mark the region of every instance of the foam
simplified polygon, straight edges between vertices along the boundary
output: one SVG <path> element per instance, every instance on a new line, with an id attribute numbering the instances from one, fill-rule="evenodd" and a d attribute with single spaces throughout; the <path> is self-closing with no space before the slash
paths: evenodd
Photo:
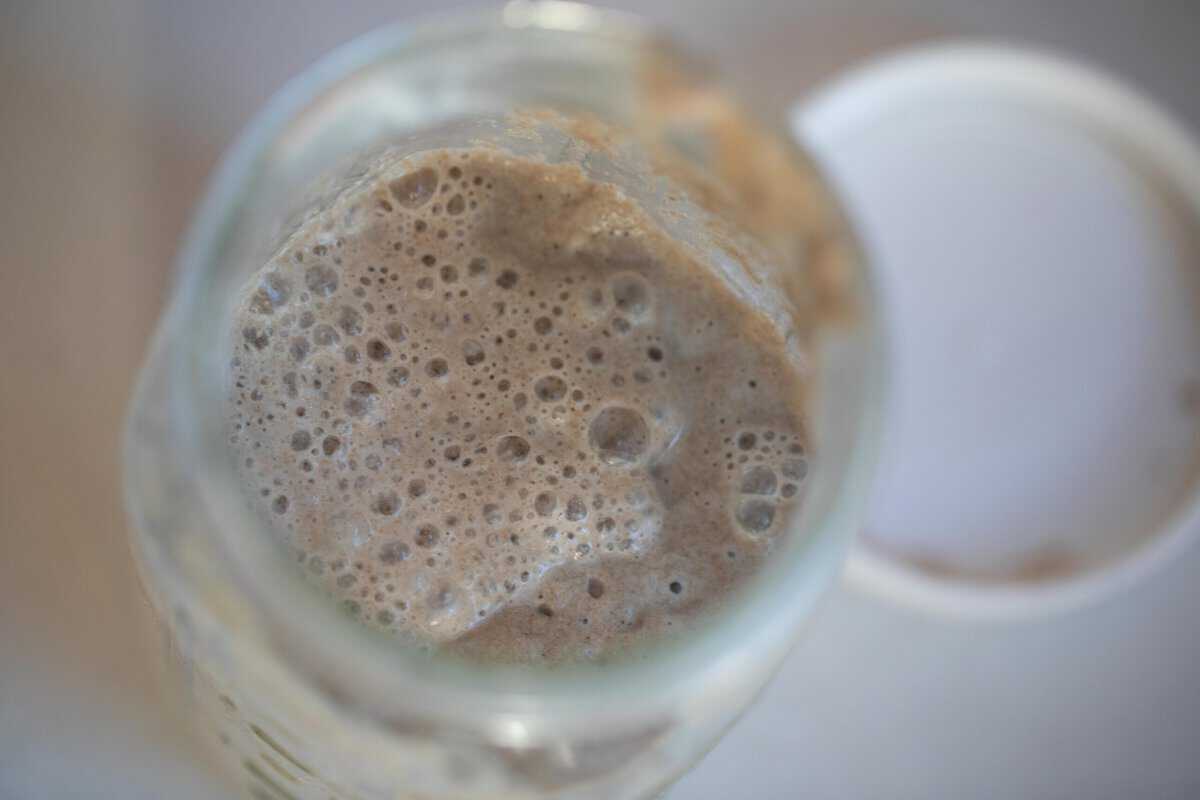
<path id="1" fill-rule="evenodd" d="M 230 400 L 231 441 L 254 503 L 318 583 L 362 622 L 480 658 L 518 661 L 599 658 L 647 639 L 684 630 L 756 573 L 802 500 L 807 467 L 803 422 L 803 378 L 780 332 L 610 186 L 590 181 L 573 165 L 550 165 L 477 148 L 382 161 L 373 179 L 312 219 L 247 284 L 236 312 Z"/>

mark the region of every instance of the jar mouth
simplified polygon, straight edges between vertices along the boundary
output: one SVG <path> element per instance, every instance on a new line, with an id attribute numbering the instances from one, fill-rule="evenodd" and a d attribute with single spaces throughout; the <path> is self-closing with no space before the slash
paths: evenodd
<path id="1" fill-rule="evenodd" d="M 224 413 L 224 382 L 215 378 L 227 366 L 222 347 L 226 318 L 212 309 L 225 292 L 212 267 L 230 259 L 234 230 L 254 214 L 248 198 L 269 169 L 268 154 L 290 159 L 289 142 L 305 126 L 305 111 L 330 100 L 338 87 L 363 70 L 393 59 L 486 40 L 491 36 L 562 35 L 583 43 L 600 41 L 632 50 L 660 47 L 660 40 L 636 17 L 568 2 L 516 2 L 499 9 L 443 16 L 417 25 L 397 24 L 375 31 L 334 51 L 293 81 L 268 103 L 224 158 L 192 224 L 178 262 L 179 282 L 164 329 L 173 355 L 169 366 L 170 412 L 180 461 L 197 466 L 189 474 L 214 535 L 257 613 L 268 645 L 282 661 L 350 703 L 357 692 L 382 703 L 365 711 L 383 717 L 396 713 L 437 717 L 476 716 L 482 711 L 526 717 L 585 720 L 657 706 L 669 697 L 685 697 L 691 687 L 774 666 L 778 658 L 762 659 L 764 651 L 781 657 L 802 619 L 835 576 L 866 503 L 867 479 L 876 458 L 884 360 L 871 281 L 850 240 L 842 243 L 851 254 L 848 278 L 857 311 L 853 319 L 835 319 L 820 327 L 815 336 L 816 387 L 811 421 L 820 456 L 811 476 L 810 496 L 794 531 L 734 601 L 714 611 L 708 621 L 680 639 L 644 645 L 636 656 L 602 664 L 509 666 L 477 664 L 446 655 L 420 653 L 349 619 L 303 577 L 269 535 L 254 534 L 265 526 L 246 502 L 234 470 L 218 467 L 229 463 Z M 530 733 L 514 721 L 512 731 L 498 731 L 516 741 Z"/>

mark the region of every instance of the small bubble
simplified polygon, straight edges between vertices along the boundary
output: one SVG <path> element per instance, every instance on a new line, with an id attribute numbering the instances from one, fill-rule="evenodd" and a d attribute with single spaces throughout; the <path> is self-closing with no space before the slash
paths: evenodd
<path id="1" fill-rule="evenodd" d="M 322 443 L 322 449 L 325 455 L 328 456 L 332 455 L 339 449 L 341 442 L 339 438 L 335 436 L 326 436 Z"/>
<path id="2" fill-rule="evenodd" d="M 535 511 L 542 516 L 548 516 L 553 513 L 557 505 L 557 499 L 553 494 L 547 493 L 541 493 L 535 498 L 534 505 Z"/>
<path id="3" fill-rule="evenodd" d="M 428 549 L 436 546 L 440 539 L 440 534 L 436 527 L 427 524 L 419 527 L 415 537 L 415 542 L 417 546 Z"/>
<path id="4" fill-rule="evenodd" d="M 372 509 L 377 513 L 384 516 L 394 516 L 400 510 L 400 498 L 393 492 L 387 492 L 377 496 L 372 505 Z"/>
<path id="5" fill-rule="evenodd" d="M 272 507 L 273 511 L 278 514 L 283 514 L 287 512 L 289 505 L 289 501 L 287 497 L 283 495 L 279 495 L 273 500 Z"/>
<path id="6" fill-rule="evenodd" d="M 662 361 L 663 357 L 663 351 L 657 347 L 650 347 L 647 351 L 647 355 L 650 360 L 657 362 Z"/>
<path id="7" fill-rule="evenodd" d="M 769 495 L 774 493 L 777 484 L 776 477 L 773 471 L 767 467 L 759 465 L 748 468 L 743 474 L 740 489 L 742 494 Z"/>
<path id="8" fill-rule="evenodd" d="M 363 330 L 363 321 L 360 313 L 350 306 L 342 306 L 339 312 L 337 324 L 340 329 L 347 335 L 354 336 L 361 334 Z"/>
<path id="9" fill-rule="evenodd" d="M 431 377 L 436 379 L 446 376 L 449 370 L 448 364 L 444 358 L 432 358 L 426 365 L 426 373 Z"/>
<path id="10" fill-rule="evenodd" d="M 393 321 L 386 324 L 385 329 L 386 336 L 394 342 L 400 343 L 406 341 L 406 331 L 405 327 L 401 322 Z"/>
<path id="11" fill-rule="evenodd" d="M 440 276 L 443 282 L 448 284 L 457 282 L 458 278 L 458 273 L 457 268 L 452 265 L 447 264 L 442 266 L 440 269 Z"/>
<path id="12" fill-rule="evenodd" d="M 771 503 L 761 500 L 746 500 L 739 505 L 736 516 L 738 522 L 742 528 L 751 533 L 762 533 L 769 529 L 774 519 L 775 509 Z"/>
<path id="13" fill-rule="evenodd" d="M 604 358 L 604 353 L 600 348 L 592 346 L 594 347 L 589 347 L 586 353 L 586 357 L 591 364 L 596 365 L 600 364 Z"/>
<path id="14" fill-rule="evenodd" d="M 587 592 L 593 599 L 598 599 L 604 595 L 605 589 L 603 582 L 598 579 L 593 577 L 588 579 L 587 586 Z"/>
<path id="15" fill-rule="evenodd" d="M 804 479 L 808 472 L 808 465 L 806 460 L 802 459 L 790 459 L 783 462 L 781 469 L 782 474 L 786 477 L 796 481 L 800 481 Z"/>
<path id="16" fill-rule="evenodd" d="M 534 385 L 534 391 L 536 396 L 543 402 L 555 402 L 560 400 L 566 395 L 567 389 L 566 383 L 559 376 L 549 375 L 541 378 L 536 381 Z"/>
<path id="17" fill-rule="evenodd" d="M 534 331 L 541 335 L 549 334 L 553 327 L 553 321 L 548 317 L 543 316 L 534 321 Z"/>
<path id="18" fill-rule="evenodd" d="M 781 491 L 781 495 L 785 498 L 790 498 L 796 495 L 798 488 L 796 484 L 790 483 L 783 484 Z"/>
<path id="19" fill-rule="evenodd" d="M 317 264 L 309 267 L 305 274 L 305 282 L 308 289 L 317 297 L 327 297 L 333 294 L 338 286 L 338 276 L 336 271 L 329 265 Z"/>
<path id="20" fill-rule="evenodd" d="M 367 357 L 374 361 L 381 362 L 387 360 L 391 354 L 390 348 L 380 339 L 373 339 L 368 342 L 366 349 Z"/>
<path id="21" fill-rule="evenodd" d="M 461 194 L 456 194 L 447 202 L 446 209 L 447 215 L 456 216 L 462 214 L 465 209 L 465 200 Z"/>
<path id="22" fill-rule="evenodd" d="M 588 514 L 586 504 L 582 498 L 577 496 L 572 496 L 568 501 L 566 508 L 566 516 L 568 520 L 575 521 L 579 521 L 585 519 Z"/>
<path id="23" fill-rule="evenodd" d="M 503 289 L 511 289 L 515 287 L 518 282 L 519 278 L 518 274 L 512 270 L 504 270 L 499 276 L 496 281 L 497 285 Z"/>
<path id="24" fill-rule="evenodd" d="M 335 331 L 333 327 L 327 324 L 318 324 L 313 330 L 312 337 L 313 341 L 319 346 L 329 346 L 337 343 L 340 339 L 339 334 Z"/>
<path id="25" fill-rule="evenodd" d="M 742 432 L 737 439 L 737 445 L 740 450 L 747 451 L 752 450 L 755 446 L 757 442 L 757 438 L 755 434 L 751 432 Z"/>
<path id="26" fill-rule="evenodd" d="M 394 387 L 400 387 L 406 385 L 409 379 L 410 373 L 407 367 L 400 366 L 392 368 L 389 372 L 386 379 L 388 384 Z"/>
<path id="27" fill-rule="evenodd" d="M 303 337 L 296 337 L 291 340 L 289 348 L 289 352 L 293 360 L 298 363 L 304 361 L 307 357 L 311 349 L 309 341 Z"/>
<path id="28" fill-rule="evenodd" d="M 287 303 L 291 296 L 291 284 L 287 278 L 275 272 L 268 272 L 260 282 L 260 287 L 252 301 L 252 310 L 262 313 L 271 314 L 273 310 L 281 307 Z"/>
<path id="29" fill-rule="evenodd" d="M 436 190 L 439 180 L 438 172 L 428 166 L 410 173 L 389 183 L 389 189 L 392 195 L 401 205 L 411 209 L 417 208 L 425 204 L 433 195 Z"/>
<path id="30" fill-rule="evenodd" d="M 604 463 L 611 465 L 633 463 L 643 454 L 649 442 L 649 430 L 641 415 L 632 409 L 620 406 L 612 406 L 602 410 L 593 420 L 589 428 L 589 442 Z"/>
<path id="31" fill-rule="evenodd" d="M 487 270 L 487 259 L 480 257 L 474 257 L 468 264 L 468 271 L 471 276 L 476 277 L 483 275 Z"/>
<path id="32" fill-rule="evenodd" d="M 294 432 L 291 438 L 291 448 L 297 452 L 307 450 L 311 445 L 311 435 L 306 431 L 301 430 Z"/>
<path id="33" fill-rule="evenodd" d="M 650 303 L 649 290 L 645 281 L 640 275 L 630 272 L 625 272 L 614 276 L 610 283 L 610 287 L 616 308 L 625 314 L 635 317 L 641 316 L 647 312 Z"/>
<path id="34" fill-rule="evenodd" d="M 243 330 L 243 337 L 246 342 L 251 345 L 257 350 L 263 350 L 269 343 L 269 338 L 265 333 L 261 333 L 256 327 L 248 327 Z"/>
<path id="35" fill-rule="evenodd" d="M 426 491 L 426 485 L 424 481 L 420 479 L 413 479 L 408 485 L 407 491 L 410 497 L 414 499 L 418 498 L 424 495 Z"/>
<path id="36" fill-rule="evenodd" d="M 410 548 L 406 543 L 398 541 L 391 541 L 384 544 L 381 548 L 379 554 L 379 560 L 386 565 L 393 565 L 406 560 L 410 557 Z"/>
<path id="37" fill-rule="evenodd" d="M 524 438 L 514 435 L 506 435 L 499 440 L 496 447 L 497 457 L 502 461 L 510 463 L 523 461 L 528 455 L 530 451 L 530 446 Z"/>
<path id="38" fill-rule="evenodd" d="M 469 340 L 463 343 L 463 353 L 465 362 L 470 366 L 474 366 L 485 360 L 485 354 L 483 348 L 477 341 Z"/>

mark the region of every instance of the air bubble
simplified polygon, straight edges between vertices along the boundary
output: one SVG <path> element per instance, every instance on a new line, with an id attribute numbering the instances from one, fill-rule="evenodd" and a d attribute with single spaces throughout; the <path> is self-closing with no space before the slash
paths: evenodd
<path id="1" fill-rule="evenodd" d="M 387 360 L 391 354 L 390 348 L 380 339 L 373 339 L 368 342 L 366 349 L 367 357 L 374 361 L 381 362 Z"/>
<path id="2" fill-rule="evenodd" d="M 424 495 L 426 491 L 426 485 L 424 481 L 420 479 L 413 479 L 408 485 L 407 491 L 410 498 L 416 499 Z"/>
<path id="3" fill-rule="evenodd" d="M 588 579 L 587 586 L 587 592 L 589 596 L 597 600 L 605 594 L 605 587 L 602 581 L 594 577 Z"/>
<path id="4" fill-rule="evenodd" d="M 802 459 L 789 459 L 781 464 L 781 471 L 784 476 L 793 480 L 799 481 L 804 479 L 808 472 L 808 465 L 806 460 Z"/>
<path id="5" fill-rule="evenodd" d="M 327 324 L 319 324 L 313 329 L 312 338 L 313 342 L 319 346 L 330 346 L 336 344 L 340 339 L 339 334 L 335 331 L 333 327 Z"/>
<path id="6" fill-rule="evenodd" d="M 435 547 L 440 539 L 440 534 L 436 527 L 427 524 L 419 527 L 415 537 L 415 542 L 417 546 L 427 549 Z"/>
<path id="7" fill-rule="evenodd" d="M 530 451 L 530 445 L 524 438 L 514 435 L 508 435 L 501 438 L 497 443 L 496 450 L 497 457 L 502 461 L 510 463 L 523 461 L 528 455 Z"/>
<path id="8" fill-rule="evenodd" d="M 305 283 L 308 289 L 317 297 L 327 297 L 333 294 L 338 288 L 338 273 L 331 267 L 322 263 L 308 267 L 305 274 Z"/>
<path id="9" fill-rule="evenodd" d="M 543 402 L 555 402 L 560 400 L 566 395 L 567 389 L 566 383 L 559 376 L 549 375 L 541 378 L 536 381 L 534 385 L 534 391 L 536 396 Z"/>
<path id="10" fill-rule="evenodd" d="M 395 342 L 400 343 L 406 341 L 406 328 L 402 323 L 394 321 L 386 324 L 385 328 L 385 332 L 388 338 Z"/>
<path id="11" fill-rule="evenodd" d="M 755 446 L 757 442 L 757 436 L 751 432 L 742 432 L 737 439 L 737 445 L 740 450 L 747 451 L 752 450 Z"/>
<path id="12" fill-rule="evenodd" d="M 787 498 L 791 498 L 796 495 L 798 488 L 796 484 L 790 483 L 785 483 L 781 490 L 782 497 Z"/>
<path id="13" fill-rule="evenodd" d="M 476 277 L 483 275 L 487 272 L 488 264 L 487 259 L 480 257 L 475 257 L 468 263 L 468 271 L 471 276 Z"/>
<path id="14" fill-rule="evenodd" d="M 446 211 L 448 215 L 455 216 L 462 214 L 465 209 L 465 200 L 461 194 L 456 194 L 446 203 Z"/>
<path id="15" fill-rule="evenodd" d="M 292 449 L 298 452 L 307 450 L 311 445 L 311 435 L 306 431 L 301 430 L 294 432 L 291 438 L 290 443 Z"/>
<path id="16" fill-rule="evenodd" d="M 535 511 L 542 516 L 548 516 L 552 514 L 557 506 L 557 499 L 553 494 L 547 493 L 539 493 L 535 499 L 534 504 Z"/>
<path id="17" fill-rule="evenodd" d="M 764 466 L 759 465 L 747 469 L 743 474 L 740 490 L 742 494 L 769 495 L 774 493 L 777 483 L 775 474 L 772 470 Z"/>
<path id="18" fill-rule="evenodd" d="M 254 298 L 253 303 L 261 313 L 270 313 L 286 304 L 291 296 L 291 284 L 287 278 L 275 272 L 270 272 L 265 275 L 260 282 L 260 287 Z"/>
<path id="19" fill-rule="evenodd" d="M 746 500 L 739 505 L 736 515 L 739 525 L 748 532 L 757 534 L 767 531 L 774 521 L 775 509 L 771 503 L 763 500 Z"/>
<path id="20" fill-rule="evenodd" d="M 322 451 L 327 456 L 333 455 L 341 446 L 341 442 L 339 438 L 335 436 L 326 436 L 322 443 Z"/>
<path id="21" fill-rule="evenodd" d="M 432 378 L 438 379 L 446 376 L 449 370 L 448 364 L 444 358 L 432 358 L 426 365 L 426 373 Z"/>
<path id="22" fill-rule="evenodd" d="M 642 416 L 637 412 L 629 408 L 620 406 L 612 406 L 602 410 L 593 420 L 589 428 L 589 442 L 603 462 L 612 465 L 633 463 L 644 453 L 649 443 L 649 430 Z"/>
<path id="23" fill-rule="evenodd" d="M 439 179 L 437 171 L 429 167 L 425 167 L 394 180 L 389 183 L 389 190 L 398 203 L 407 208 L 414 209 L 424 205 L 433 195 L 436 190 Z"/>
<path id="24" fill-rule="evenodd" d="M 379 551 L 379 561 L 386 565 L 393 565 L 407 560 L 410 556 L 411 551 L 409 547 L 406 543 L 398 541 L 391 541 L 384 544 Z M 353 580 L 350 580 L 347 585 L 353 584 Z M 341 578 L 339 578 L 339 586 L 341 583 Z M 353 575 L 347 576 L 353 578 Z"/>
<path id="25" fill-rule="evenodd" d="M 604 353 L 599 347 L 589 347 L 586 353 L 586 357 L 591 364 L 596 365 L 600 364 L 604 358 Z"/>
<path id="26" fill-rule="evenodd" d="M 378 391 L 374 384 L 366 381 L 355 381 L 350 388 L 350 397 L 346 400 L 344 407 L 348 415 L 355 417 L 362 416 L 369 410 Z"/>
<path id="27" fill-rule="evenodd" d="M 587 517 L 587 509 L 586 504 L 582 498 L 577 496 L 573 496 L 568 501 L 566 508 L 566 516 L 569 521 L 581 521 Z"/>
<path id="28" fill-rule="evenodd" d="M 289 505 L 289 501 L 287 497 L 283 495 L 279 495 L 273 500 L 272 507 L 273 511 L 278 514 L 283 514 L 287 512 Z"/>
<path id="29" fill-rule="evenodd" d="M 440 275 L 443 282 L 448 284 L 457 282 L 458 278 L 458 269 L 452 265 L 447 264 L 442 266 L 440 269 Z"/>
<path id="30" fill-rule="evenodd" d="M 518 282 L 519 278 L 518 274 L 512 270 L 504 270 L 497 279 L 496 283 L 500 288 L 507 289 L 511 289 L 515 287 Z"/>
<path id="31" fill-rule="evenodd" d="M 311 349 L 311 345 L 306 337 L 296 337 L 292 339 L 289 348 L 289 352 L 293 360 L 298 363 L 303 362 L 307 357 Z"/>
<path id="32" fill-rule="evenodd" d="M 650 300 L 650 293 L 645 280 L 640 275 L 630 272 L 615 275 L 610 282 L 610 288 L 616 308 L 625 314 L 636 318 L 642 316 L 649 310 Z"/>
<path id="33" fill-rule="evenodd" d="M 483 348 L 477 341 L 469 340 L 463 343 L 463 354 L 465 362 L 470 366 L 474 366 L 484 361 L 485 355 Z"/>
<path id="34" fill-rule="evenodd" d="M 377 496 L 372 504 L 372 509 L 378 514 L 385 516 L 393 516 L 400 511 L 400 498 L 393 492 L 386 492 Z"/>
<path id="35" fill-rule="evenodd" d="M 243 337 L 246 342 L 251 345 L 257 350 L 263 350 L 269 343 L 269 338 L 265 333 L 261 333 L 256 327 L 248 327 L 243 330 Z"/>
<path id="36" fill-rule="evenodd" d="M 410 373 L 407 367 L 399 366 L 389 370 L 386 380 L 389 385 L 397 388 L 406 385 L 409 379 Z"/>
<path id="37" fill-rule="evenodd" d="M 349 306 L 343 306 L 339 313 L 337 324 L 340 329 L 347 335 L 356 336 L 362 333 L 363 329 L 363 322 L 361 314 L 353 308 Z"/>
<path id="38" fill-rule="evenodd" d="M 535 320 L 534 325 L 534 331 L 540 335 L 548 334 L 553 329 L 553 321 L 548 317 L 542 316 Z"/>

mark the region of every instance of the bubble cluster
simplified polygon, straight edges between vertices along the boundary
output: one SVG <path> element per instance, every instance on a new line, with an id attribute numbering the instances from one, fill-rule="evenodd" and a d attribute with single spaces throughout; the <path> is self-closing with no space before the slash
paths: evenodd
<path id="1" fill-rule="evenodd" d="M 230 436 L 257 502 L 313 578 L 361 621 L 436 643 L 493 641 L 489 654 L 515 645 L 503 632 L 533 623 L 577 655 L 598 654 L 609 643 L 676 624 L 753 572 L 799 499 L 808 468 L 796 392 L 753 391 L 750 384 L 785 385 L 791 379 L 779 335 L 742 335 L 762 322 L 713 277 L 698 282 L 696 265 L 675 250 L 630 203 L 575 171 L 468 150 L 380 160 L 372 179 L 306 224 L 246 287 L 238 313 L 231 365 Z M 555 209 L 574 208 L 569 230 Z"/>

